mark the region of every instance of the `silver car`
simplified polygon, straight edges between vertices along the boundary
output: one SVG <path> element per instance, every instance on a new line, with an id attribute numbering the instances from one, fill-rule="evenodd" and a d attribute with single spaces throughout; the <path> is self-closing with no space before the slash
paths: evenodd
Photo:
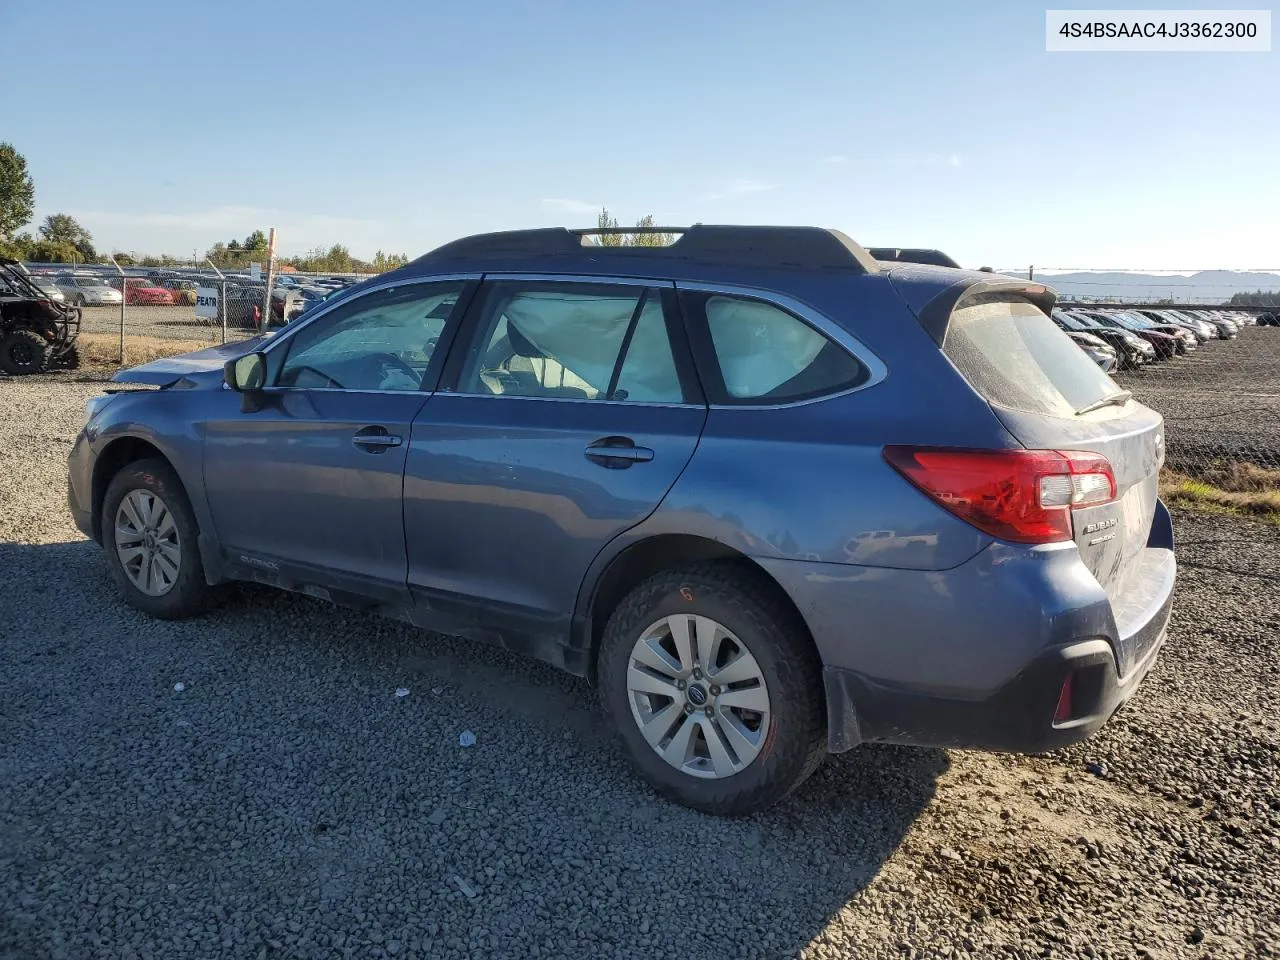
<path id="1" fill-rule="evenodd" d="M 118 305 L 123 301 L 121 292 L 109 286 L 97 276 L 71 275 L 63 275 L 54 282 L 63 293 L 69 303 L 80 306 L 95 305 Z"/>
<path id="2" fill-rule="evenodd" d="M 45 277 L 34 277 L 30 280 L 36 287 L 50 299 L 56 302 L 65 302 L 66 296 L 56 283 Z"/>

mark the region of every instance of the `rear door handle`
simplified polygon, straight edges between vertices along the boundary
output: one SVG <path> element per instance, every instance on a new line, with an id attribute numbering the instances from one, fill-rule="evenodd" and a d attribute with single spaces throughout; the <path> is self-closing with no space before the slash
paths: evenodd
<path id="1" fill-rule="evenodd" d="M 624 469 L 637 463 L 652 461 L 655 454 L 651 448 L 636 445 L 632 439 L 627 437 L 613 436 L 600 439 L 588 445 L 584 452 L 587 459 L 602 466 L 614 469 Z"/>
<path id="2" fill-rule="evenodd" d="M 352 444 L 358 448 L 370 453 L 383 453 L 388 449 L 400 446 L 404 440 L 401 436 L 392 434 L 383 426 L 370 426 L 361 429 L 352 437 Z"/>

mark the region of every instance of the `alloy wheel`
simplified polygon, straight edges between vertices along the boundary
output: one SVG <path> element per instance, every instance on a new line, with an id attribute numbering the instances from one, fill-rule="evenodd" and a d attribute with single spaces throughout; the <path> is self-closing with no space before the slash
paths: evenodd
<path id="1" fill-rule="evenodd" d="M 173 514 L 159 496 L 147 489 L 133 489 L 120 501 L 115 521 L 115 546 L 122 569 L 130 582 L 142 592 L 150 596 L 162 596 L 172 589 L 178 578 L 182 561 L 182 542 Z"/>
<path id="2" fill-rule="evenodd" d="M 645 741 L 672 767 L 696 777 L 720 779 L 740 773 L 754 761 L 764 744 L 770 722 L 770 697 L 763 671 L 744 643 L 723 625 L 707 617 L 683 614 L 665 617 L 644 630 L 633 646 L 627 672 L 627 691 L 632 714 Z"/>

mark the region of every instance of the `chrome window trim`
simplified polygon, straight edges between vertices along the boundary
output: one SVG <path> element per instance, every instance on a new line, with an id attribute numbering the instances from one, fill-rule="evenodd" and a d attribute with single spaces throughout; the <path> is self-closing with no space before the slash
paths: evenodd
<path id="1" fill-rule="evenodd" d="M 510 281 L 557 282 L 601 285 L 657 287 L 674 288 L 676 284 L 674 280 L 657 278 L 617 277 L 609 275 L 596 275 L 520 273 L 501 273 L 487 272 L 482 276 L 486 282 Z"/>
<path id="2" fill-rule="evenodd" d="M 365 395 L 381 395 L 400 396 L 413 395 L 425 400 L 435 394 L 420 389 L 404 390 L 394 390 L 337 388 L 281 387 L 273 386 L 263 388 L 254 392 L 272 395 L 282 395 L 294 393 L 314 393 L 318 392 L 337 393 L 348 395 L 360 394 Z M 229 390 L 231 389 L 224 381 L 222 389 Z"/>
<path id="3" fill-rule="evenodd" d="M 465 282 L 482 279 L 484 273 L 451 274 L 413 277 L 379 283 L 362 291 L 358 295 L 340 299 L 334 303 L 319 307 L 304 319 L 281 327 L 269 344 L 262 346 L 258 352 L 265 354 L 289 340 L 299 332 L 338 309 L 374 293 L 398 287 L 439 282 L 461 281 Z M 283 389 L 304 389 L 302 388 L 279 388 Z"/>
<path id="4" fill-rule="evenodd" d="M 637 407 L 652 407 L 678 409 L 706 409 L 706 404 L 685 402 L 676 403 L 649 401 L 615 400 L 566 397 L 541 397 L 520 395 L 468 393 L 437 390 L 435 396 L 487 400 L 530 401 L 564 403 L 588 403 L 594 405 Z"/>
<path id="5" fill-rule="evenodd" d="M 677 291 L 689 291 L 751 298 L 776 306 L 795 316 L 815 330 L 840 346 L 866 367 L 868 374 L 867 379 L 853 387 L 804 399 L 774 403 L 713 403 L 708 406 L 715 410 L 771 410 L 798 407 L 842 397 L 876 386 L 888 376 L 887 368 L 877 355 L 848 331 L 817 309 L 794 297 L 774 291 L 735 284 L 675 281 Z"/>

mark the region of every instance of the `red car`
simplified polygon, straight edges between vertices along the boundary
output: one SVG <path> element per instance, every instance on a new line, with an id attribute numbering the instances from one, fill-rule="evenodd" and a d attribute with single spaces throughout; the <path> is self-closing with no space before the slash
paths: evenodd
<path id="1" fill-rule="evenodd" d="M 127 304 L 154 305 L 172 305 L 174 301 L 173 291 L 155 285 L 153 281 L 143 278 L 132 277 L 122 278 L 117 277 L 110 281 L 110 285 L 118 290 L 122 290 Z"/>

